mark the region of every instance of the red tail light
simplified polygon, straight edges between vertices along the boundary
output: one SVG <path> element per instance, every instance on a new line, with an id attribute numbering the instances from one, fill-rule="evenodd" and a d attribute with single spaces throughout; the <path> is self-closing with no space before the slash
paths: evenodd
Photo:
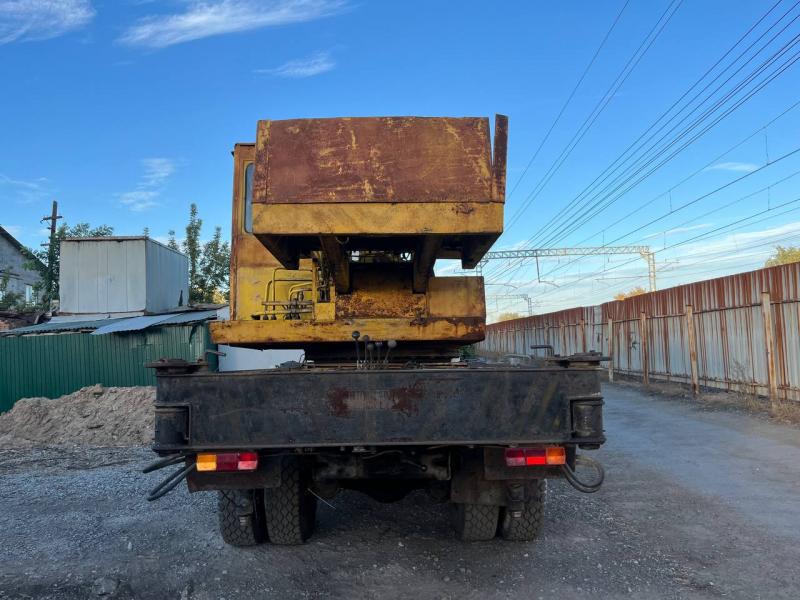
<path id="1" fill-rule="evenodd" d="M 505 448 L 505 462 L 508 467 L 557 465 L 565 464 L 566 460 L 565 448 L 556 446 L 557 447 L 525 448 Z"/>
<path id="2" fill-rule="evenodd" d="M 235 471 L 252 471 L 257 469 L 258 463 L 258 454 L 254 452 L 240 452 L 238 453 L 228 453 L 210 454 L 206 453 L 198 454 L 196 463 L 198 471 L 222 471 L 226 472 Z"/>
<path id="3" fill-rule="evenodd" d="M 242 452 L 238 454 L 238 461 L 237 470 L 242 471 L 248 471 L 255 470 L 258 465 L 258 457 L 257 453 L 253 452 Z"/>

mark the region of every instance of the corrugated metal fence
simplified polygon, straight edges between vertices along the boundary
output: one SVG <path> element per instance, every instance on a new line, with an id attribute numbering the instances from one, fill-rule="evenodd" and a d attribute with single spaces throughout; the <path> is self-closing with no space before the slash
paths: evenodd
<path id="1" fill-rule="evenodd" d="M 180 358 L 193 361 L 203 356 L 208 348 L 216 348 L 210 339 L 207 322 L 151 328 L 135 332 L 94 335 L 76 332 L 0 337 L 0 412 L 9 410 L 19 398 L 41 396 L 54 398 L 97 383 L 109 386 L 155 385 L 154 370 L 145 368 L 144 364 L 163 357 Z"/>
<path id="2" fill-rule="evenodd" d="M 794 263 L 671 288 L 601 305 L 571 309 L 488 325 L 486 340 L 478 345 L 479 352 L 493 354 L 531 354 L 530 345 L 551 345 L 555 353 L 563 355 L 594 350 L 611 357 L 608 374 L 623 373 L 656 380 L 684 382 L 692 385 L 753 392 L 776 398 L 800 400 L 800 263 Z"/>

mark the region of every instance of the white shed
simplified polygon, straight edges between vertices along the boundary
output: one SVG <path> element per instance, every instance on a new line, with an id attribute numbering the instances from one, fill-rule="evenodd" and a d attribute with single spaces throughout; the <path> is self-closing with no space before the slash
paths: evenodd
<path id="1" fill-rule="evenodd" d="M 130 316 L 164 313 L 188 304 L 189 292 L 188 258 L 183 254 L 147 237 L 130 237 L 69 238 L 62 241 L 60 251 L 60 295 L 59 310 L 60 314 Z"/>

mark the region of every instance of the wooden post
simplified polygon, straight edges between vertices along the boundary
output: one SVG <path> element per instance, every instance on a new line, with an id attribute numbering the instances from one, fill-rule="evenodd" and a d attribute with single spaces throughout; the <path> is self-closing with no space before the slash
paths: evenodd
<path id="1" fill-rule="evenodd" d="M 769 395 L 770 401 L 774 403 L 778 400 L 777 384 L 774 355 L 774 344 L 771 309 L 771 300 L 769 292 L 762 292 L 762 311 L 766 351 L 766 355 Z"/>
<path id="2" fill-rule="evenodd" d="M 641 357 L 641 361 L 643 377 L 643 383 L 645 386 L 649 385 L 649 362 L 647 322 L 647 318 L 646 313 L 642 310 L 640 318 Z"/>
<path id="3" fill-rule="evenodd" d="M 551 346 L 551 349 L 554 345 L 551 338 L 551 324 L 548 320 L 545 324 L 545 344 Z"/>
<path id="4" fill-rule="evenodd" d="M 697 396 L 699 393 L 699 383 L 698 366 L 697 349 L 693 315 L 693 305 L 686 305 L 685 310 L 687 334 L 689 348 L 689 352 L 691 375 L 691 387 L 693 395 Z"/>
<path id="5" fill-rule="evenodd" d="M 608 378 L 609 382 L 613 382 L 614 378 L 614 348 L 613 325 L 613 320 L 610 316 L 608 319 L 608 354 L 609 358 L 608 365 Z"/>
<path id="6" fill-rule="evenodd" d="M 581 342 L 582 352 L 586 354 L 587 348 L 585 329 L 585 319 L 582 318 L 580 321 L 580 326 Z"/>

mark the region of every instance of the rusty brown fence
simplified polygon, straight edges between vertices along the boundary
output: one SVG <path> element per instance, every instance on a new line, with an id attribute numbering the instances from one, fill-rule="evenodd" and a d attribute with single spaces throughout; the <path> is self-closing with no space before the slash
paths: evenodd
<path id="1" fill-rule="evenodd" d="M 612 381 L 615 373 L 637 376 L 646 381 L 672 381 L 690 384 L 696 391 L 700 386 L 756 393 L 773 398 L 800 400 L 800 262 L 680 286 L 595 306 L 576 308 L 488 325 L 486 339 L 478 345 L 479 352 L 486 354 L 532 354 L 531 345 L 550 345 L 556 354 L 564 355 L 594 350 L 610 357 L 607 367 Z"/>

